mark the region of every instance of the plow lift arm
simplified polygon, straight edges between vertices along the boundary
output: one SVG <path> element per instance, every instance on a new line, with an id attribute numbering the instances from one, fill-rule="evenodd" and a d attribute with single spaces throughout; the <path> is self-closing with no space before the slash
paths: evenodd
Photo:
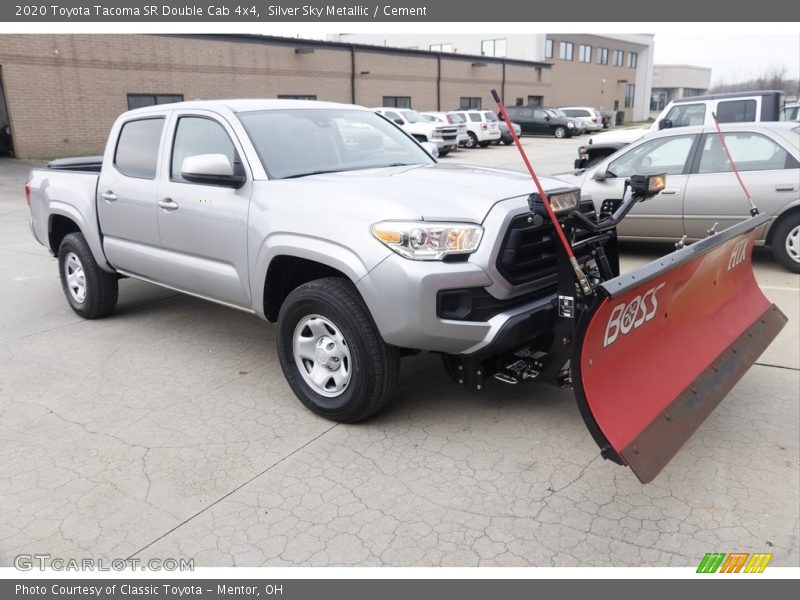
<path id="1" fill-rule="evenodd" d="M 758 213 L 745 187 L 751 205 L 750 218 L 718 233 L 710 231 L 708 237 L 619 276 L 590 281 L 577 264 L 566 237 L 561 235 L 563 257 L 573 265 L 574 280 L 559 283 L 559 293 L 571 289 L 583 295 L 575 300 L 575 311 L 557 318 L 556 337 L 568 341 L 570 378 L 581 414 L 603 457 L 629 467 L 643 484 L 653 480 L 766 349 L 788 320 L 765 296 L 755 280 L 752 263 L 753 242 L 771 217 Z M 612 230 L 637 203 L 664 189 L 665 175 L 631 176 L 629 192 L 615 213 L 596 222 L 575 210 L 569 215 L 577 226 L 592 233 Z M 562 229 L 512 127 L 500 97 L 491 91 L 537 188 L 557 232 Z M 560 278 L 571 274 L 569 269 L 558 269 Z"/>

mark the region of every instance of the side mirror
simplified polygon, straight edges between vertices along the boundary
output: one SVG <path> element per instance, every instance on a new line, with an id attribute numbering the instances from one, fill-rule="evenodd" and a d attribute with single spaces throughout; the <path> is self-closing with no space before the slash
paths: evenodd
<path id="1" fill-rule="evenodd" d="M 226 155 L 220 154 L 201 154 L 187 157 L 182 161 L 181 174 L 185 180 L 193 183 L 231 187 L 240 187 L 246 180 L 245 176 L 236 174 L 233 166 Z"/>
<path id="2" fill-rule="evenodd" d="M 605 181 L 607 178 L 607 172 L 605 168 L 599 168 L 592 174 L 592 179 L 599 181 Z"/>
<path id="3" fill-rule="evenodd" d="M 673 124 L 672 120 L 668 119 L 663 119 L 658 122 L 658 128 L 659 130 L 672 128 Z"/>
<path id="4" fill-rule="evenodd" d="M 404 126 L 404 122 L 403 120 L 398 118 L 399 119 L 393 119 L 394 123 L 395 123 L 402 126 L 403 124 Z"/>
<path id="5" fill-rule="evenodd" d="M 545 119 L 547 121 L 551 120 L 551 118 L 548 114 L 547 116 L 546 114 Z"/>
<path id="6" fill-rule="evenodd" d="M 438 158 L 439 154 L 438 148 L 435 144 L 426 141 L 420 143 L 424 150 L 435 159 Z"/>

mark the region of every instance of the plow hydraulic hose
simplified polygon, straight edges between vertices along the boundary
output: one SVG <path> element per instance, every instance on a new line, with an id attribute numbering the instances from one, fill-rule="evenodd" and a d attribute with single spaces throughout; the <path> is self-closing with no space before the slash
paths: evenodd
<path id="1" fill-rule="evenodd" d="M 577 280 L 584 295 L 589 296 L 593 294 L 593 290 L 586 276 L 578 263 L 573 251 L 553 210 L 548 197 L 541 184 L 529 160 L 513 127 L 505 107 L 496 90 L 492 88 L 491 93 L 498 107 L 516 146 L 532 178 L 550 219 L 573 268 Z"/>
<path id="2" fill-rule="evenodd" d="M 750 193 L 741 176 L 728 148 L 725 137 L 720 127 L 716 113 L 711 113 L 722 145 L 728 160 L 744 192 L 751 207 L 750 212 L 751 216 L 756 216 L 759 214 L 759 210 L 753 201 Z"/>

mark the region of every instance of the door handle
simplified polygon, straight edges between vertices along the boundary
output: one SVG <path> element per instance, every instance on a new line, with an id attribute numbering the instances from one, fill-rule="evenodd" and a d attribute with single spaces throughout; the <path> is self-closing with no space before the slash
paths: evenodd
<path id="1" fill-rule="evenodd" d="M 111 190 L 107 190 L 102 193 L 101 194 L 101 198 L 102 198 L 107 201 L 110 202 L 116 201 L 118 198 L 116 194 L 114 194 Z"/>
<path id="2" fill-rule="evenodd" d="M 795 186 L 790 184 L 779 184 L 775 186 L 775 191 L 778 192 L 791 192 L 795 190 Z"/>
<path id="3" fill-rule="evenodd" d="M 663 195 L 676 195 L 681 190 L 678 188 L 667 188 L 661 191 L 662 196 Z"/>
<path id="4" fill-rule="evenodd" d="M 166 211 L 173 211 L 178 209 L 179 205 L 170 198 L 163 198 L 156 203 L 161 208 Z"/>

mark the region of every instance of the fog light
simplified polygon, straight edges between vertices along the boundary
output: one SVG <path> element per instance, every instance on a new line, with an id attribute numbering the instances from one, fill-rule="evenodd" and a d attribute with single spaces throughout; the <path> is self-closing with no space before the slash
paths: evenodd
<path id="1" fill-rule="evenodd" d="M 637 196 L 650 196 L 655 195 L 662 191 L 666 185 L 666 173 L 646 175 L 632 175 L 629 180 L 632 192 Z"/>

